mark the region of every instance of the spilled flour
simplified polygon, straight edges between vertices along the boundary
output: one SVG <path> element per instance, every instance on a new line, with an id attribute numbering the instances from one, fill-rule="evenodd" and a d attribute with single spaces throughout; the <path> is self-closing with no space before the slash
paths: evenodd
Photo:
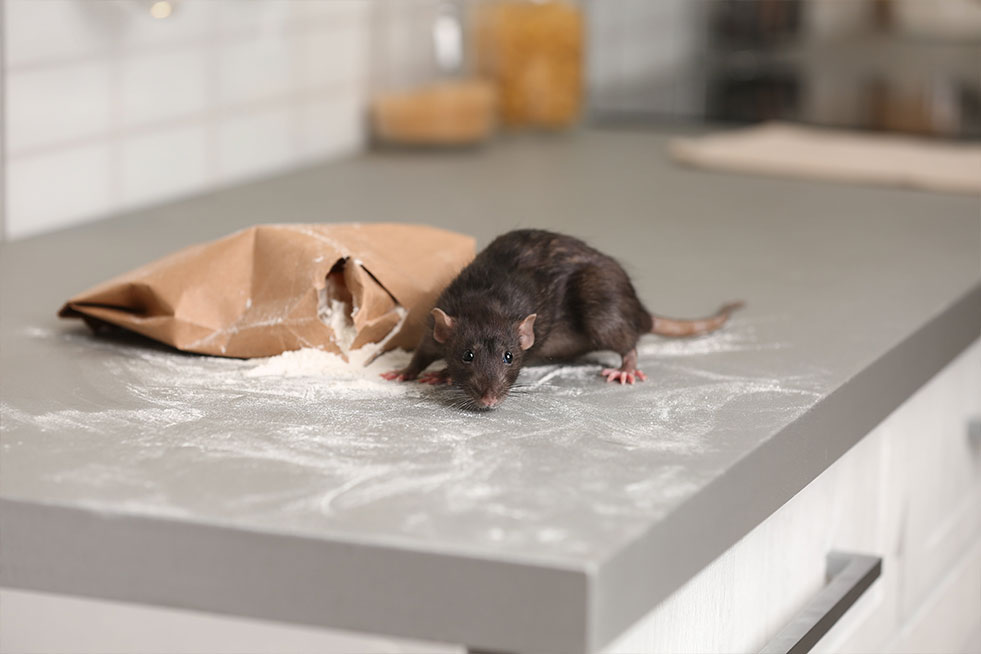
<path id="1" fill-rule="evenodd" d="M 292 530 L 373 535 L 386 542 L 402 540 L 559 558 L 606 554 L 647 523 L 662 516 L 813 405 L 827 389 L 825 372 L 795 361 L 792 344 L 777 342 L 766 333 L 780 333 L 779 320 L 750 322 L 740 315 L 723 331 L 697 340 L 643 339 L 639 362 L 650 381 L 629 388 L 603 382 L 599 368 L 619 363 L 613 353 L 597 353 L 575 363 L 524 368 L 510 398 L 496 411 L 477 413 L 455 410 L 449 389 L 383 380 L 379 374 L 406 365 L 410 355 L 398 349 L 371 360 L 370 351 L 348 351 L 348 359 L 312 348 L 264 359 L 242 360 L 187 355 L 141 341 L 98 339 L 82 329 L 31 329 L 19 336 L 24 355 L 36 360 L 46 387 L 5 386 L 2 406 L 5 487 L 27 486 L 41 496 L 99 507 Z"/>
<path id="2" fill-rule="evenodd" d="M 316 377 L 343 385 L 348 382 L 359 381 L 375 381 L 379 387 L 398 388 L 403 385 L 379 381 L 380 375 L 387 371 L 405 367 L 411 358 L 411 353 L 401 350 L 394 350 L 381 355 L 369 362 L 374 353 L 364 348 L 346 352 L 349 360 L 345 361 L 341 356 L 328 352 L 311 348 L 305 348 L 268 358 L 251 360 L 253 365 L 244 371 L 245 377 Z M 366 390 L 376 386 L 364 386 Z"/>
<path id="3" fill-rule="evenodd" d="M 354 321 L 360 310 L 355 297 L 351 297 L 351 304 L 333 296 L 338 291 L 331 291 L 333 274 L 328 276 L 326 286 L 318 290 L 318 303 L 317 316 L 320 321 L 331 329 L 334 336 L 333 341 L 341 351 L 344 359 L 350 362 L 356 367 L 365 366 L 382 354 L 390 340 L 399 334 L 408 316 L 408 311 L 400 305 L 395 305 L 393 309 L 397 319 L 388 333 L 378 342 L 364 344 L 355 350 L 351 350 L 358 334 Z M 350 265 L 362 266 L 362 261 L 355 259 Z"/>

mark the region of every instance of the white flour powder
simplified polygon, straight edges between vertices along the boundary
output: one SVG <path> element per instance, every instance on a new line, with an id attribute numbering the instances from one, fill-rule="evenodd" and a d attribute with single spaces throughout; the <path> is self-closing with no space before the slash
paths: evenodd
<path id="1" fill-rule="evenodd" d="M 341 356 L 317 349 L 309 348 L 288 352 L 269 358 L 252 360 L 242 373 L 247 377 L 315 377 L 338 382 L 347 382 L 357 380 L 378 380 L 383 372 L 406 367 L 412 354 L 401 349 L 387 352 L 368 362 L 375 349 L 366 347 L 347 352 L 347 362 Z M 399 385 L 386 382 L 387 386 Z"/>
<path id="2" fill-rule="evenodd" d="M 23 346 L 76 386 L 59 400 L 7 386 L 2 406 L 6 471 L 33 470 L 30 485 L 89 504 L 119 509 L 121 496 L 134 511 L 268 525 L 278 528 L 342 530 L 524 552 L 537 547 L 555 556 L 609 551 L 646 518 L 662 515 L 712 479 L 714 474 L 812 406 L 828 382 L 822 370 L 792 377 L 780 376 L 792 345 L 769 342 L 759 334 L 768 324 L 738 316 L 722 332 L 691 340 L 642 339 L 639 362 L 650 381 L 629 388 L 603 382 L 599 368 L 620 363 L 613 353 L 597 353 L 577 363 L 524 368 L 511 397 L 494 412 L 476 413 L 454 410 L 449 389 L 383 380 L 379 373 L 407 365 L 409 352 L 391 351 L 368 363 L 372 349 L 348 351 L 348 359 L 313 348 L 247 361 L 185 354 L 147 344 L 96 338 L 80 327 L 57 330 L 32 329 L 23 334 Z M 31 462 L 40 446 L 65 464 L 50 472 L 16 464 L 22 457 Z M 349 308 L 329 305 L 325 316 L 347 330 Z M 593 515 L 588 531 L 581 528 L 583 514 Z"/>

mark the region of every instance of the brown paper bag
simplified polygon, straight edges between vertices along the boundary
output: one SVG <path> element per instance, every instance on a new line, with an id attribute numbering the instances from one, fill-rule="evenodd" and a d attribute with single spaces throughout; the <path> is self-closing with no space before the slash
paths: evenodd
<path id="1" fill-rule="evenodd" d="M 369 344 L 377 354 L 398 347 L 415 347 L 426 324 L 426 316 L 441 291 L 475 255 L 475 241 L 470 237 L 431 227 L 399 224 L 285 224 L 254 226 L 208 243 L 193 245 L 99 285 L 70 299 L 58 314 L 63 317 L 84 317 L 91 326 L 108 323 L 131 330 L 186 351 L 228 357 L 266 357 L 305 347 L 315 347 L 343 355 Z"/>

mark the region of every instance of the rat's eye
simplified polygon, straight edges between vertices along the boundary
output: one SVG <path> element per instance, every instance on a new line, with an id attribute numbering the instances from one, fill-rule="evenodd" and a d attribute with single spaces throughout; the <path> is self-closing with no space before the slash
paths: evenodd
<path id="1" fill-rule="evenodd" d="M 506 364 L 511 364 L 513 360 L 513 357 L 511 352 L 510 351 L 506 351 L 503 356 L 503 360 L 504 360 Z"/>
<path id="2" fill-rule="evenodd" d="M 472 362 L 474 358 L 474 354 L 472 351 L 468 350 L 463 354 L 462 358 L 463 362 L 468 363 Z"/>

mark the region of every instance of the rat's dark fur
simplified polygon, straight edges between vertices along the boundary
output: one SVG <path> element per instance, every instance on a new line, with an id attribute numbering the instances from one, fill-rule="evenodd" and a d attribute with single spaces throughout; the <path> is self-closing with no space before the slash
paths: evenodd
<path id="1" fill-rule="evenodd" d="M 715 317 L 701 321 L 677 321 L 652 317 L 639 299 L 624 269 L 613 259 L 573 237 L 540 230 L 516 230 L 498 237 L 472 261 L 442 293 L 430 318 L 430 326 L 406 369 L 388 374 L 391 379 L 413 380 L 434 361 L 441 358 L 448 364 L 445 370 L 427 375 L 422 381 L 451 381 L 463 390 L 474 408 L 489 408 L 497 405 L 511 389 L 523 365 L 529 362 L 570 359 L 593 350 L 611 350 L 621 354 L 624 362 L 618 371 L 604 371 L 609 380 L 630 381 L 646 378 L 636 367 L 636 343 L 642 334 L 650 332 L 678 335 L 707 332 L 720 326 L 734 306 L 725 307 Z M 657 331 L 657 322 L 665 322 L 664 331 Z M 504 361 L 509 352 L 511 363 Z"/>

